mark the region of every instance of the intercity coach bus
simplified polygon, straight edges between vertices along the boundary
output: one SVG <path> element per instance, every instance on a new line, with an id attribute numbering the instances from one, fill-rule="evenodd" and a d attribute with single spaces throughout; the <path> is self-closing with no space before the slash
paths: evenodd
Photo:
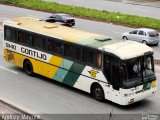
<path id="1" fill-rule="evenodd" d="M 35 18 L 29 17 L 22 17 L 5 21 L 3 25 L 3 38 L 4 56 L 5 60 L 18 66 L 19 67 L 23 68 L 27 75 L 32 75 L 35 73 L 49 78 L 56 81 L 60 82 L 89 93 L 96 99 L 100 101 L 106 99 L 121 105 L 128 105 L 146 98 L 155 94 L 156 90 L 156 78 L 154 69 L 153 50 L 149 47 L 143 44 L 131 41 L 125 41 L 116 39 L 105 35 L 88 32 L 75 29 L 51 23 L 46 22 Z"/>

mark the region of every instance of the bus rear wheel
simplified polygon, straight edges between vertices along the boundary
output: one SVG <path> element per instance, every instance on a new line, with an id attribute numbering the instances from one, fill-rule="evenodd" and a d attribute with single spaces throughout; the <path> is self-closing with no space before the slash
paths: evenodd
<path id="1" fill-rule="evenodd" d="M 92 86 L 91 91 L 92 89 L 92 94 L 95 99 L 99 101 L 103 101 L 104 99 L 104 93 L 103 88 L 98 84 L 96 84 Z"/>
<path id="2" fill-rule="evenodd" d="M 29 60 L 25 60 L 23 66 L 23 68 L 26 74 L 30 76 L 34 75 L 33 74 L 33 68 L 32 64 Z"/>

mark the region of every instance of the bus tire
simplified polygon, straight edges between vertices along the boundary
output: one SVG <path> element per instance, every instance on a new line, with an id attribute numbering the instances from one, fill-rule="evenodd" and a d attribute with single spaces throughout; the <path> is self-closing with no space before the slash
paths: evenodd
<path id="1" fill-rule="evenodd" d="M 103 89 L 98 83 L 94 83 L 91 87 L 91 93 L 95 99 L 99 101 L 103 101 L 104 99 L 104 93 Z"/>
<path id="2" fill-rule="evenodd" d="M 32 64 L 29 60 L 25 60 L 23 66 L 23 68 L 26 74 L 30 76 L 34 75 L 33 74 L 33 68 Z"/>

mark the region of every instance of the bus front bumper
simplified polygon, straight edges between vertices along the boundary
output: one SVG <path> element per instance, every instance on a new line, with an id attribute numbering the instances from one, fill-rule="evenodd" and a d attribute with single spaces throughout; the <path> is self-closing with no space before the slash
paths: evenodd
<path id="1" fill-rule="evenodd" d="M 155 94 L 156 92 L 157 87 L 153 87 L 148 90 L 137 93 L 132 94 L 134 95 L 128 96 L 123 96 L 121 100 L 121 105 L 128 105 L 136 102 L 142 100 Z"/>

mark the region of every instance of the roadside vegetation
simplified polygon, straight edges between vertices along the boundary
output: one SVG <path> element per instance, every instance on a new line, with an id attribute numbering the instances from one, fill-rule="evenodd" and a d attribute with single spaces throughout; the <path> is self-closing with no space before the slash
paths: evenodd
<path id="1" fill-rule="evenodd" d="M 3 4 L 18 6 L 27 8 L 37 10 L 49 12 L 53 13 L 56 12 L 71 14 L 72 15 L 83 18 L 91 19 L 105 22 L 117 24 L 134 27 L 144 27 L 151 28 L 155 29 L 160 30 L 160 19 L 149 18 L 147 17 L 142 17 L 134 15 L 123 14 L 118 12 L 110 12 L 103 10 L 99 10 L 87 8 L 74 6 L 69 5 L 65 5 L 53 2 L 48 2 L 40 0 L 0 0 L 0 3 Z"/>

